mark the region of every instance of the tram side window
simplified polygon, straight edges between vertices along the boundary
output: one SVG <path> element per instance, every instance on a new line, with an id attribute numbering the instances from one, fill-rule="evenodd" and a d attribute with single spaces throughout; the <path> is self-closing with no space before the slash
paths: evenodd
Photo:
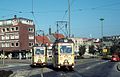
<path id="1" fill-rule="evenodd" d="M 44 54 L 44 50 L 36 49 L 35 55 L 36 54 L 40 55 L 38 54 Z"/>

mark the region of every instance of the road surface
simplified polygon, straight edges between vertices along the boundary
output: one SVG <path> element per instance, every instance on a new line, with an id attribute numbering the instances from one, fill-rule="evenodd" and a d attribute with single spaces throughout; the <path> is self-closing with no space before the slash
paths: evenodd
<path id="1" fill-rule="evenodd" d="M 1 68 L 0 69 L 1 70 L 7 70 L 5 71 L 12 70 L 13 72 L 14 73 L 9 76 L 12 77 L 120 77 L 120 71 L 118 71 L 116 67 L 118 63 L 119 62 L 111 62 L 107 60 L 93 59 L 83 59 L 81 60 L 76 60 L 76 65 L 73 71 L 70 71 L 66 69 L 55 70 L 52 66 L 42 67 L 31 68 L 29 65 L 29 61 L 28 63 L 21 62 L 24 64 L 18 65 L 17 63 L 17 65 Z"/>

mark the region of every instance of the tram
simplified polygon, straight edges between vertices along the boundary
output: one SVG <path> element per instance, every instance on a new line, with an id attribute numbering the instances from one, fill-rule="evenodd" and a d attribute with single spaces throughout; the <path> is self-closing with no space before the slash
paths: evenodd
<path id="1" fill-rule="evenodd" d="M 43 66 L 47 64 L 47 47 L 45 46 L 34 46 L 32 49 L 32 66 L 37 66 L 38 65 Z"/>
<path id="2" fill-rule="evenodd" d="M 71 39 L 61 38 L 63 39 L 56 40 L 54 44 L 53 43 L 52 51 L 53 55 L 53 59 L 52 64 L 53 62 L 53 67 L 56 68 L 66 67 L 72 70 L 73 69 L 75 65 L 74 60 L 74 44 L 72 40 Z"/>

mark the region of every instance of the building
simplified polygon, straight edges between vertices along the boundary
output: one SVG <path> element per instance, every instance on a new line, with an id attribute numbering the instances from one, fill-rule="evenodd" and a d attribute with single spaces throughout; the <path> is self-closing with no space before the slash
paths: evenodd
<path id="1" fill-rule="evenodd" d="M 119 45 L 120 47 L 120 35 L 115 35 L 117 36 L 113 35 L 115 36 L 104 36 L 103 39 L 104 42 L 109 42 L 109 44 L 110 46 L 115 45 Z M 106 46 L 106 43 L 105 44 Z M 107 44 L 108 46 L 108 43 Z"/>
<path id="2" fill-rule="evenodd" d="M 9 56 L 9 54 L 12 54 L 12 57 L 17 58 L 23 58 L 21 57 L 25 58 L 29 52 L 31 48 L 34 44 L 35 27 L 35 26 L 33 22 L 34 21 L 29 19 L 23 18 L 17 18 L 15 14 L 14 18 L 4 20 L 0 20 L 0 50 L 2 55 L 4 51 L 5 55 Z"/>
<path id="3" fill-rule="evenodd" d="M 80 38 L 74 37 L 76 38 L 69 38 L 72 39 L 75 45 L 75 49 L 74 47 L 75 51 L 75 52 L 79 52 L 79 46 L 83 45 L 81 46 L 86 45 L 86 43 L 88 39 L 89 38 Z"/>

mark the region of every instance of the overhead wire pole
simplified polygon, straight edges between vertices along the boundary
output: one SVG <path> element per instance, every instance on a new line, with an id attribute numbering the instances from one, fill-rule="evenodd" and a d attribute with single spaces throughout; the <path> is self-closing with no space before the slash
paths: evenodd
<path id="1" fill-rule="evenodd" d="M 68 19 L 69 31 L 69 39 L 71 36 L 71 31 L 70 18 L 70 0 L 68 0 Z"/>
<path id="2" fill-rule="evenodd" d="M 67 21 L 56 21 L 57 25 L 57 34 L 59 34 L 59 31 L 62 30 L 66 37 L 68 37 L 68 33 L 67 26 Z M 66 32 L 62 29 L 65 27 Z M 61 28 L 61 26 L 62 26 L 62 27 Z"/>
<path id="3" fill-rule="evenodd" d="M 34 16 L 34 11 L 33 0 L 32 1 L 32 11 L 31 12 L 36 22 L 35 14 Z M 41 77 L 43 77 L 43 68 L 41 68 L 41 72 L 40 73 Z M 44 31 L 43 33 L 43 43 L 44 41 Z"/>

